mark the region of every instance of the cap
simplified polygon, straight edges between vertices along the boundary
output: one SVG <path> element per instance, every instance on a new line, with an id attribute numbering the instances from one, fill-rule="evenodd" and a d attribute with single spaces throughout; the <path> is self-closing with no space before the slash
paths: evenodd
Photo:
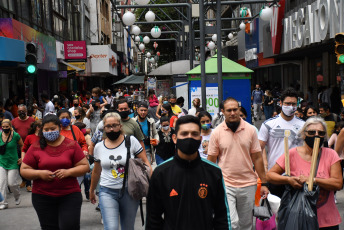
<path id="1" fill-rule="evenodd" d="M 138 108 L 143 107 L 148 109 L 148 105 L 144 102 L 140 102 L 137 107 Z"/>
<path id="2" fill-rule="evenodd" d="M 57 99 L 60 97 L 58 95 L 53 95 L 55 96 L 52 98 Z"/>

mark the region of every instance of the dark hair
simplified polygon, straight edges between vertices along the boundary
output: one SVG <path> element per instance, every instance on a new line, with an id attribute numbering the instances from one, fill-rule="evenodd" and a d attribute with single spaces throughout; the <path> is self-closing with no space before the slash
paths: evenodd
<path id="1" fill-rule="evenodd" d="M 247 116 L 247 112 L 245 108 L 241 106 L 239 106 L 239 110 L 243 113 L 246 118 Z"/>
<path id="2" fill-rule="evenodd" d="M 129 108 L 129 104 L 127 100 L 125 99 L 120 99 L 117 103 L 115 107 L 117 109 L 118 109 L 118 105 L 122 104 L 127 103 L 127 104 Z"/>
<path id="3" fill-rule="evenodd" d="M 239 102 L 234 98 L 233 97 L 230 97 L 226 98 L 223 102 L 223 108 L 224 110 L 224 106 L 227 102 L 231 101 L 234 101 L 238 103 L 238 107 L 239 106 Z"/>
<path id="4" fill-rule="evenodd" d="M 160 124 L 162 124 L 164 122 L 170 122 L 170 119 L 168 117 L 164 116 L 163 115 L 160 119 Z"/>
<path id="5" fill-rule="evenodd" d="M 148 97 L 151 98 L 155 95 L 155 93 L 154 89 L 150 89 L 148 92 Z"/>
<path id="6" fill-rule="evenodd" d="M 42 121 L 38 120 L 36 121 L 32 123 L 31 123 L 28 133 L 28 135 L 31 135 L 35 133 L 38 126 L 40 129 L 42 126 Z"/>
<path id="7" fill-rule="evenodd" d="M 304 113 L 302 109 L 303 108 L 297 108 L 297 110 L 298 112 L 303 114 Z"/>
<path id="8" fill-rule="evenodd" d="M 27 107 L 27 114 L 30 118 L 32 115 L 35 115 L 33 114 L 34 110 L 33 105 L 32 107 L 31 105 Z"/>
<path id="9" fill-rule="evenodd" d="M 179 104 L 184 104 L 185 100 L 183 97 L 179 97 L 179 99 L 178 97 L 176 103 Z"/>
<path id="10" fill-rule="evenodd" d="M 179 129 L 180 125 L 191 123 L 193 123 L 197 125 L 198 125 L 199 129 L 200 132 L 201 130 L 201 126 L 199 118 L 191 115 L 186 115 L 181 117 L 177 120 L 175 128 L 175 133 L 178 134 Z"/>
<path id="11" fill-rule="evenodd" d="M 295 89 L 291 88 L 288 88 L 282 92 L 281 97 L 281 102 L 283 103 L 287 96 L 288 97 L 293 97 L 297 99 L 298 99 L 298 94 Z"/>
<path id="12" fill-rule="evenodd" d="M 219 104 L 220 111 L 222 109 L 223 111 L 224 107 L 224 101 L 221 101 Z"/>
<path id="13" fill-rule="evenodd" d="M 90 108 L 89 104 L 85 104 L 81 106 L 83 107 L 82 108 L 90 109 L 88 108 Z"/>
<path id="14" fill-rule="evenodd" d="M 4 113 L 0 112 L 0 118 L 4 118 Z"/>
<path id="15" fill-rule="evenodd" d="M 46 94 L 41 94 L 41 98 L 44 99 L 49 99 L 48 95 Z"/>
<path id="16" fill-rule="evenodd" d="M 329 104 L 325 102 L 324 102 L 319 105 L 319 109 L 322 108 L 325 110 L 323 111 L 328 111 L 330 108 Z"/>
<path id="17" fill-rule="evenodd" d="M 197 109 L 196 107 L 196 113 L 201 113 L 199 112 L 205 111 L 202 107 L 198 107 Z"/>
<path id="18" fill-rule="evenodd" d="M 170 118 L 174 115 L 175 115 L 172 110 L 171 104 L 169 103 L 165 104 L 164 103 L 161 107 L 168 111 L 168 117 Z M 160 108 L 159 114 L 161 117 L 161 110 Z"/>
<path id="19" fill-rule="evenodd" d="M 201 120 L 202 117 L 209 117 L 210 119 L 210 121 L 212 121 L 212 117 L 210 113 L 206 111 L 200 111 L 198 115 L 199 120 Z"/>
<path id="20" fill-rule="evenodd" d="M 57 115 L 49 114 L 45 116 L 44 117 L 42 121 L 42 125 L 39 134 L 40 139 L 39 141 L 41 149 L 44 149 L 47 145 L 47 143 L 45 137 L 43 135 L 43 128 L 45 124 L 50 123 L 50 122 L 55 124 L 56 125 L 60 127 L 61 123 Z"/>
<path id="21" fill-rule="evenodd" d="M 272 111 L 274 112 L 272 113 L 276 112 L 278 114 L 282 113 L 281 112 L 281 107 L 276 107 L 276 109 Z"/>
<path id="22" fill-rule="evenodd" d="M 81 122 L 77 122 L 73 124 L 80 129 L 81 131 L 81 129 L 85 129 L 86 128 L 86 124 L 85 124 Z"/>
<path id="23" fill-rule="evenodd" d="M 78 107 L 74 110 L 77 110 L 81 117 L 79 118 L 82 120 L 86 117 L 86 113 L 85 112 L 81 107 Z"/>
<path id="24" fill-rule="evenodd" d="M 68 114 L 71 119 L 72 114 L 71 116 L 71 113 L 67 110 L 69 109 L 62 109 L 58 111 L 57 114 L 58 119 L 61 115 L 61 114 L 66 113 Z"/>
<path id="25" fill-rule="evenodd" d="M 172 93 L 169 97 L 169 99 L 177 99 L 175 95 L 173 94 Z"/>

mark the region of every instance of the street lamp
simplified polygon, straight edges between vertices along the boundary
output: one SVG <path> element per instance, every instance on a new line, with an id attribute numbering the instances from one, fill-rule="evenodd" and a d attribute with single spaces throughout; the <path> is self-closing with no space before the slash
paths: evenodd
<path id="1" fill-rule="evenodd" d="M 210 41 L 207 46 L 209 46 L 207 47 L 211 50 L 214 50 L 215 48 L 215 43 L 212 41 Z"/>
<path id="2" fill-rule="evenodd" d="M 155 20 L 155 16 L 154 12 L 150 11 L 149 11 L 145 14 L 145 18 L 147 22 L 153 22 Z"/>
<path id="3" fill-rule="evenodd" d="M 159 38 L 161 34 L 161 31 L 159 27 L 157 26 L 153 27 L 151 30 L 151 34 L 153 38 Z"/>
<path id="4" fill-rule="evenodd" d="M 147 36 L 146 35 L 143 39 L 143 42 L 146 44 L 150 42 L 150 38 Z"/>
<path id="5" fill-rule="evenodd" d="M 273 12 L 271 8 L 267 6 L 264 7 L 266 8 L 263 8 L 260 12 L 260 18 L 264 21 L 270 21 L 271 17 L 272 19 Z"/>
<path id="6" fill-rule="evenodd" d="M 217 40 L 217 34 L 214 34 L 212 37 L 212 41 L 216 42 Z"/>
<path id="7" fill-rule="evenodd" d="M 135 42 L 140 42 L 140 36 L 135 36 Z"/>
<path id="8" fill-rule="evenodd" d="M 130 11 L 127 11 L 123 16 L 122 21 L 123 19 L 123 23 L 127 26 L 130 26 L 134 24 L 136 19 L 134 14 Z"/>
<path id="9" fill-rule="evenodd" d="M 233 39 L 233 37 L 234 37 L 232 33 L 229 33 L 228 36 L 229 39 Z"/>
<path id="10" fill-rule="evenodd" d="M 146 55 L 148 59 L 149 58 L 151 57 L 151 53 L 149 52 L 148 51 Z"/>
<path id="11" fill-rule="evenodd" d="M 139 48 L 142 52 L 145 48 L 145 46 L 142 42 L 139 46 Z"/>
<path id="12" fill-rule="evenodd" d="M 138 35 L 141 33 L 141 29 L 137 26 L 135 24 L 132 28 L 132 33 L 137 36 Z"/>
<path id="13" fill-rule="evenodd" d="M 238 27 L 242 30 L 245 30 L 246 26 L 244 22 L 241 22 L 240 26 Z"/>

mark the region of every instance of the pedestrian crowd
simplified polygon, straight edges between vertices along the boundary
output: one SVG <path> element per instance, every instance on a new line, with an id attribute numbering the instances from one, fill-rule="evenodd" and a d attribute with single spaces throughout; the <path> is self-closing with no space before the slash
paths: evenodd
<path id="1" fill-rule="evenodd" d="M 32 192 L 32 204 L 36 212 L 42 229 L 80 229 L 80 219 L 83 197 L 81 189 L 83 184 L 85 198 L 94 204 L 101 213 L 104 229 L 134 229 L 136 215 L 144 197 L 146 204 L 146 216 L 141 215 L 147 229 L 229 229 L 248 230 L 253 228 L 254 207 L 272 195 L 284 199 L 286 184 L 295 189 L 301 189 L 310 182 L 310 170 L 315 140 L 320 139 L 318 165 L 313 182 L 320 189 L 316 207 L 319 229 L 339 229 L 341 219 L 336 205 L 335 192 L 343 188 L 344 131 L 342 105 L 334 102 L 336 90 L 322 90 L 317 103 L 313 101 L 313 92 L 310 87 L 304 99 L 293 87 L 280 92 L 277 88 L 263 92 L 258 84 L 252 93 L 252 108 L 245 108 L 232 96 L 219 103 L 219 112 L 213 115 L 203 109 L 199 98 L 194 98 L 190 110 L 184 108 L 184 98 L 173 95 L 156 95 L 154 90 L 149 90 L 146 99 L 138 101 L 136 96 L 144 89 L 140 86 L 135 91 L 134 87 L 103 90 L 97 87 L 85 93 L 72 92 L 70 98 L 63 93 L 50 97 L 44 93 L 40 95 L 40 103 L 33 98 L 26 100 L 18 98 L 8 99 L 4 105 L 0 101 L 0 210 L 8 208 L 7 192 L 13 193 L 16 206 L 21 204 L 20 188 L 26 187 L 26 192 Z M 147 193 L 137 198 L 143 188 L 130 182 L 134 173 L 145 186 L 142 178 L 145 172 L 148 176 Z M 259 130 L 247 120 L 248 114 L 246 109 L 252 109 L 254 123 L 263 118 L 262 110 L 266 118 Z M 134 162 L 144 168 L 135 172 Z M 272 220 L 283 223 L 283 215 Z M 286 134 L 289 153 L 286 158 Z M 290 162 L 290 168 L 286 169 L 286 162 Z M 290 171 L 290 176 L 284 175 Z"/>

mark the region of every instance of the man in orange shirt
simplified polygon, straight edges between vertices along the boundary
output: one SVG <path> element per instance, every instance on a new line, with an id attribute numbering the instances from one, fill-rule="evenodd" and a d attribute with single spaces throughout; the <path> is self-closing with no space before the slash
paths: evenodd
<path id="1" fill-rule="evenodd" d="M 262 182 L 261 193 L 262 198 L 266 198 L 269 191 L 267 187 L 266 179 L 260 145 L 258 139 L 256 128 L 240 118 L 239 104 L 236 99 L 229 97 L 224 102 L 224 108 L 223 112 L 226 120 L 220 124 L 212 133 L 208 148 L 208 160 L 218 164 L 222 171 L 226 187 L 226 191 L 230 212 L 230 216 L 232 224 L 232 229 L 251 230 L 253 223 L 253 211 L 255 198 L 255 194 L 257 186 L 257 173 Z M 254 170 L 253 165 L 254 165 L 256 172 Z"/>

